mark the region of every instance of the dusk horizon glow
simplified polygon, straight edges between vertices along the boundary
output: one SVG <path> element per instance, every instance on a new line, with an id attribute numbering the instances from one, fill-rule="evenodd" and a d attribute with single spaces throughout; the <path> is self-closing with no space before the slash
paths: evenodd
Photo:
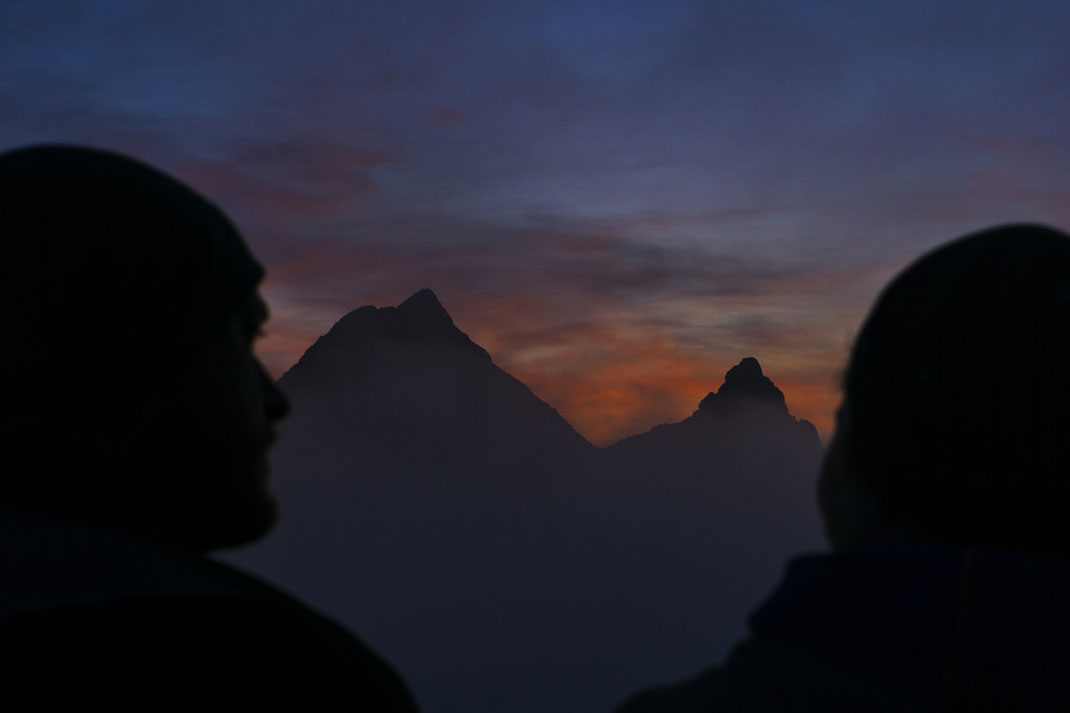
<path id="1" fill-rule="evenodd" d="M 883 285 L 900 269 L 937 244 L 997 223 L 1028 221 L 1070 228 L 1068 141 L 1070 58 L 1063 36 L 1070 8 L 1059 2 L 853 3 L 546 3 L 311 2 L 119 4 L 102 0 L 41 4 L 18 0 L 0 5 L 1 150 L 42 142 L 78 143 L 116 150 L 157 165 L 207 196 L 231 217 L 269 273 L 262 289 L 273 316 L 258 350 L 276 378 L 340 317 L 361 305 L 393 306 L 423 287 L 434 290 L 459 327 L 598 446 L 688 416 L 740 358 L 754 356 L 785 395 L 792 415 L 812 421 L 827 443 L 840 396 L 838 382 L 855 332 Z"/>

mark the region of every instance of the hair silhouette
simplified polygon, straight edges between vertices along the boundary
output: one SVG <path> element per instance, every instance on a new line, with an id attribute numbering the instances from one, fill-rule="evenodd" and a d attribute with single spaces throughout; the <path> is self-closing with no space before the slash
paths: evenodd
<path id="1" fill-rule="evenodd" d="M 829 460 L 840 466 L 875 498 L 874 529 L 891 524 L 912 538 L 954 544 L 987 545 L 1070 555 L 1070 530 L 1065 523 L 1070 494 L 1070 441 L 1066 437 L 1070 423 L 1070 236 L 1039 225 L 1009 225 L 966 236 L 923 256 L 888 285 L 875 304 L 858 337 L 846 375 L 844 404 Z M 828 524 L 835 545 L 837 523 Z"/>

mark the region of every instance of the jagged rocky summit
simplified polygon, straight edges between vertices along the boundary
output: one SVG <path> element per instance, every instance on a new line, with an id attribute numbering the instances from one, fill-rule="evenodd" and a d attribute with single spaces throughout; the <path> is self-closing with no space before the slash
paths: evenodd
<path id="1" fill-rule="evenodd" d="M 762 405 L 788 413 L 785 398 L 782 392 L 769 378 L 764 375 L 757 359 L 753 357 L 746 357 L 726 373 L 724 383 L 716 393 L 711 392 L 700 402 L 697 413 L 709 413 L 714 414 L 730 410 L 742 404 Z"/>
<path id="2" fill-rule="evenodd" d="M 724 384 L 715 392 L 710 392 L 689 417 L 679 422 L 660 425 L 644 433 L 626 438 L 610 446 L 609 450 L 644 467 L 660 458 L 669 457 L 691 464 L 706 462 L 710 454 L 753 449 L 763 449 L 775 443 L 778 448 L 798 449 L 805 454 L 803 461 L 814 457 L 821 452 L 820 440 L 815 427 L 809 421 L 794 418 L 789 411 L 782 391 L 764 374 L 756 357 L 746 357 L 726 373 Z"/>

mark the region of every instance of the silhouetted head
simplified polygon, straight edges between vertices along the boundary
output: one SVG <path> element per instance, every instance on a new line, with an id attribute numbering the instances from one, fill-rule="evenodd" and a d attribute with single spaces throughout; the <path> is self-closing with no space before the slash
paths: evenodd
<path id="1" fill-rule="evenodd" d="M 1070 236 L 1036 225 L 1011 225 L 969 235 L 926 254 L 893 280 L 876 302 L 857 339 L 845 378 L 844 401 L 818 488 L 828 537 L 835 548 L 899 540 L 918 540 L 1008 548 L 1070 555 L 1070 300 Z"/>
<path id="2" fill-rule="evenodd" d="M 250 350 L 266 310 L 255 289 L 263 273 L 224 214 L 184 185 L 144 164 L 116 154 L 76 147 L 40 146 L 0 154 L 0 222 L 3 244 L 0 279 L 0 369 L 5 381 L 0 418 L 0 504 L 64 519 L 85 522 L 175 546 L 203 551 L 248 542 L 267 532 L 275 520 L 275 503 L 266 488 L 267 460 L 273 422 L 285 415 L 288 406 Z"/>

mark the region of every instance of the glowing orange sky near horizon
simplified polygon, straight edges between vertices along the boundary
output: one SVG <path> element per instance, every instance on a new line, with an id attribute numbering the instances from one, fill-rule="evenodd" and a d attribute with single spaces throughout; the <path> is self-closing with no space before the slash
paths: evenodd
<path id="1" fill-rule="evenodd" d="M 815 365 L 784 351 L 765 356 L 759 351 L 727 347 L 708 353 L 685 349 L 668 338 L 606 325 L 539 331 L 526 336 L 509 338 L 501 318 L 522 319 L 535 311 L 520 300 L 509 308 L 500 305 L 476 324 L 454 323 L 488 351 L 497 365 L 527 385 L 533 393 L 556 409 L 574 428 L 595 445 L 605 446 L 663 423 L 677 422 L 689 416 L 708 393 L 721 387 L 725 372 L 746 356 L 757 357 L 765 373 L 784 393 L 790 414 L 813 422 L 824 443 L 830 438 L 840 395 L 836 379 L 841 364 Z M 320 334 L 307 331 L 270 331 L 257 350 L 275 377 L 282 375 Z"/>
<path id="2" fill-rule="evenodd" d="M 718 378 L 702 378 L 701 373 L 715 371 L 709 363 L 665 352 L 660 360 L 641 363 L 624 360 L 602 364 L 598 369 L 571 378 L 515 368 L 507 371 L 530 387 L 534 393 L 550 403 L 582 434 L 595 445 L 604 446 L 628 436 L 644 432 L 655 425 L 680 421 L 690 415 L 709 392 L 715 392 L 723 382 L 723 373 Z M 784 393 L 789 410 L 794 417 L 807 419 L 815 425 L 826 444 L 834 426 L 834 412 L 840 399 L 836 389 L 799 381 L 776 380 L 775 375 L 770 377 Z M 670 362 L 678 364 L 680 370 L 658 375 L 652 364 Z M 723 366 L 726 371 L 738 361 Z M 763 364 L 763 371 L 769 376 L 769 368 Z"/>
<path id="3" fill-rule="evenodd" d="M 589 241 L 540 231 L 532 235 L 513 233 L 511 247 L 537 246 L 516 255 L 477 248 L 425 247 L 407 253 L 404 245 L 366 246 L 357 251 L 332 244 L 311 245 L 270 266 L 263 291 L 274 311 L 266 339 L 257 348 L 269 371 L 278 378 L 338 319 L 357 306 L 397 306 L 418 289 L 432 287 L 456 327 L 489 352 L 495 364 L 524 383 L 594 445 L 602 446 L 690 416 L 704 397 L 720 388 L 726 372 L 746 357 L 757 357 L 765 374 L 783 391 L 791 415 L 814 423 L 823 441 L 828 442 L 840 397 L 838 377 L 848 355 L 851 334 L 877 290 L 898 265 L 846 269 L 824 265 L 772 269 L 727 263 L 731 258 L 702 257 L 699 265 L 686 264 L 650 287 L 644 268 L 659 262 L 643 253 L 631 264 L 626 243 L 605 235 Z M 627 281 L 635 276 L 641 281 L 636 290 Z"/>

